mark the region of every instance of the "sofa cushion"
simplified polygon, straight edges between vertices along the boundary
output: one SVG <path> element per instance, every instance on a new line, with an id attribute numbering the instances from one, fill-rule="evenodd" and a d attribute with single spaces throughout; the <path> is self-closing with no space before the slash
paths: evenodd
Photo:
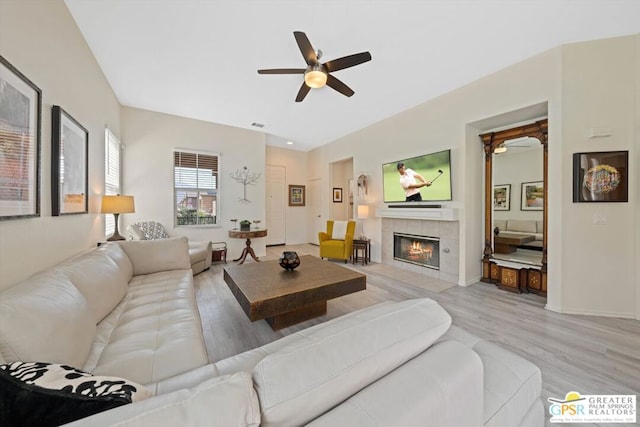
<path id="1" fill-rule="evenodd" d="M 89 425 L 93 427 L 122 426 L 260 426 L 260 406 L 252 384 L 251 375 L 246 372 L 240 372 L 233 375 L 212 378 L 191 389 L 184 389 L 173 392 L 97 414 L 91 417 L 72 423 L 67 426 Z"/>
<path id="2" fill-rule="evenodd" d="M 485 382 L 484 387 L 484 426 L 489 427 L 509 426 L 514 425 L 514 420 L 519 420 L 522 414 L 526 414 L 531 406 L 538 400 L 541 394 L 541 373 L 539 368 L 525 359 L 505 349 L 487 341 L 482 340 L 473 347 L 474 351 L 479 354 L 483 362 Z"/>
<path id="3" fill-rule="evenodd" d="M 362 390 L 347 400 L 310 423 L 308 427 L 363 426 L 476 426 L 483 416 L 483 403 L 481 397 L 483 393 L 483 369 L 481 360 L 475 352 L 461 343 L 453 341 L 445 341 L 436 344 Z"/>
<path id="4" fill-rule="evenodd" d="M 536 221 L 530 220 L 532 221 L 526 220 L 508 220 L 507 227 L 506 231 L 523 232 L 532 233 L 536 233 Z"/>
<path id="5" fill-rule="evenodd" d="M 118 242 L 121 246 L 133 264 L 133 275 L 139 275 L 149 274 L 164 271 L 186 269 L 190 269 L 191 266 L 188 249 L 188 239 L 183 236 L 179 237 L 154 240 L 145 240 L 137 241 L 135 240 Z"/>
<path id="6" fill-rule="evenodd" d="M 501 231 L 506 231 L 506 228 L 507 220 L 498 220 L 494 219 L 493 224 L 494 224 L 494 228 L 496 227 Z"/>
<path id="7" fill-rule="evenodd" d="M 541 371 L 536 365 L 512 352 L 476 336 L 456 326 L 452 326 L 440 340 L 445 340 L 449 339 L 458 341 L 473 349 L 480 357 L 483 363 L 484 379 L 484 425 L 493 427 L 519 425 L 523 415 L 537 419 L 541 418 L 540 414 L 531 414 L 533 407 L 539 407 L 538 403 L 541 393 Z"/>
<path id="8" fill-rule="evenodd" d="M 0 365 L 0 426 L 22 425 L 55 426 L 76 420 L 90 415 L 149 397 L 151 393 L 140 385 L 119 378 L 95 376 L 65 365 L 37 362 L 16 362 L 6 365 Z"/>
<path id="9" fill-rule="evenodd" d="M 117 306 L 126 294 L 128 285 L 127 281 L 116 263 L 103 252 L 93 251 L 54 268 L 54 270 L 67 276 L 72 283 L 78 288 L 85 298 L 97 324 Z"/>
<path id="10" fill-rule="evenodd" d="M 33 276 L 15 285 L 0 292 L 0 351 L 7 362 L 41 360 L 57 363 L 63 363 L 73 366 L 82 366 L 88 355 L 96 333 L 95 319 L 89 308 L 85 298 L 66 276 L 52 271 L 47 271 Z"/>
<path id="11" fill-rule="evenodd" d="M 374 306 L 297 333 L 296 338 L 263 359 L 258 363 L 253 371 L 254 384 L 261 403 L 263 425 L 299 425 L 310 421 L 426 349 L 449 328 L 451 321 L 450 315 L 434 301 L 424 298 Z"/>
<path id="12" fill-rule="evenodd" d="M 208 360 L 194 288 L 191 270 L 173 270 L 146 275 L 134 276 L 129 285 L 129 290 L 125 298 L 117 308 L 100 323 L 90 357 L 82 368 L 95 374 L 120 376 L 144 385 L 156 382 L 187 371 L 206 365 Z"/>

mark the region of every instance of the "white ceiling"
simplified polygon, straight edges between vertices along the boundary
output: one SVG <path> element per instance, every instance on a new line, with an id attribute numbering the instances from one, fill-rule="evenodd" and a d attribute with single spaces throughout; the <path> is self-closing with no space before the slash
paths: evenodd
<path id="1" fill-rule="evenodd" d="M 546 50 L 566 43 L 640 33 L 640 0 L 493 0 L 364 1 L 258 0 L 65 0 L 67 5 L 120 102 L 124 105 L 254 130 L 253 122 L 263 123 L 268 144 L 283 146 L 287 140 L 295 143 L 288 148 L 307 150 L 327 143 Z M 258 68 L 304 68 L 305 64 L 293 36 L 295 30 L 305 31 L 314 48 L 324 51 L 322 62 L 358 52 L 369 51 L 373 60 L 334 74 L 356 92 L 350 99 L 328 87 L 313 89 L 302 103 L 294 103 L 303 75 L 257 75 Z"/>

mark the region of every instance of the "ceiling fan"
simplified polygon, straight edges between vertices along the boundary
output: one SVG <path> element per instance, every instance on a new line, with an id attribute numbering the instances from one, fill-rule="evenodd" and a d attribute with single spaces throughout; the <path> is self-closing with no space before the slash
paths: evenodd
<path id="1" fill-rule="evenodd" d="M 506 152 L 508 148 L 517 148 L 530 149 L 540 145 L 540 141 L 538 139 L 527 137 L 523 137 L 507 140 L 500 144 L 494 149 L 494 153 L 498 154 Z"/>
<path id="2" fill-rule="evenodd" d="M 342 94 L 348 97 L 353 95 L 354 91 L 330 73 L 340 70 L 358 65 L 371 60 L 371 54 L 368 52 L 363 52 L 339 58 L 323 63 L 319 62 L 322 56 L 322 50 L 314 50 L 309 40 L 304 32 L 295 31 L 294 36 L 301 52 L 307 64 L 307 68 L 258 69 L 258 74 L 304 74 L 304 81 L 301 86 L 296 97 L 295 102 L 301 102 L 306 96 L 311 88 L 320 88 L 327 85 Z"/>

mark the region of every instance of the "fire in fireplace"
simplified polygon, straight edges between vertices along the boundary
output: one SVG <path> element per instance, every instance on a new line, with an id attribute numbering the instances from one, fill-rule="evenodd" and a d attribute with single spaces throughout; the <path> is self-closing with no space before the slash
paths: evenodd
<path id="1" fill-rule="evenodd" d="M 401 233 L 394 233 L 394 259 L 401 261 L 415 264 L 434 269 L 439 269 L 439 238 Z"/>

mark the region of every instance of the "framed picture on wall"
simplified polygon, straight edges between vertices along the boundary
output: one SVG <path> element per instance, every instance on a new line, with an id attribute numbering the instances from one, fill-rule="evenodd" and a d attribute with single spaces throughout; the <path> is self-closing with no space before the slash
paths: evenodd
<path id="1" fill-rule="evenodd" d="M 333 191 L 333 202 L 336 203 L 342 203 L 343 199 L 342 190 L 342 188 L 335 188 L 334 186 Z"/>
<path id="2" fill-rule="evenodd" d="M 542 211 L 544 206 L 544 181 L 537 181 L 535 182 L 526 182 L 521 184 L 521 211 Z"/>
<path id="3" fill-rule="evenodd" d="M 574 153 L 573 158 L 573 202 L 628 202 L 628 151 L 609 151 L 607 152 L 594 152 Z"/>
<path id="4" fill-rule="evenodd" d="M 289 206 L 305 206 L 305 185 L 289 185 L 289 196 L 288 200 L 289 202 Z"/>
<path id="5" fill-rule="evenodd" d="M 20 219 L 40 216 L 40 177 L 41 101 L 42 91 L 0 55 L 0 220 Z"/>
<path id="6" fill-rule="evenodd" d="M 494 185 L 493 202 L 493 209 L 496 211 L 510 211 L 510 184 L 506 184 L 504 185 Z"/>
<path id="7" fill-rule="evenodd" d="M 88 132 L 83 126 L 60 107 L 53 105 L 52 110 L 52 156 L 51 160 L 52 168 L 51 172 L 52 200 L 52 216 L 71 214 L 81 214 L 88 213 L 88 148 L 89 136 Z"/>

